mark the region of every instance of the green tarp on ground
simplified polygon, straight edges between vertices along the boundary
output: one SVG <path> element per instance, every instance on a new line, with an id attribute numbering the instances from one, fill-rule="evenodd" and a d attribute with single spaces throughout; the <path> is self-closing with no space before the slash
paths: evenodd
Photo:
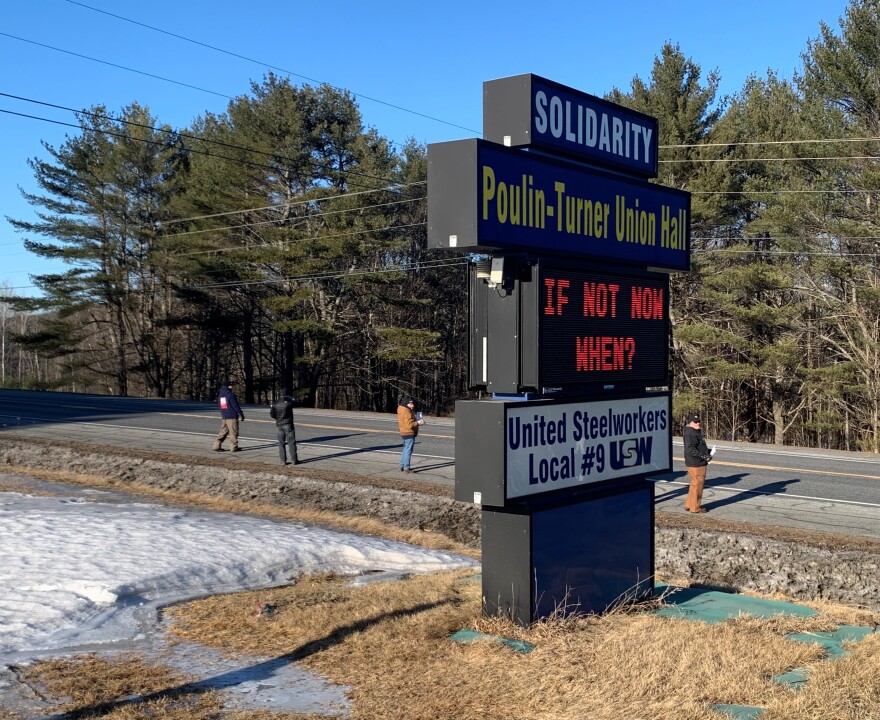
<path id="1" fill-rule="evenodd" d="M 501 643 L 515 651 L 523 654 L 531 652 L 535 646 L 527 641 L 517 640 L 493 635 L 489 635 L 470 629 L 463 629 L 453 634 L 450 639 L 455 642 L 469 643 L 479 640 L 488 640 Z"/>
<path id="2" fill-rule="evenodd" d="M 802 633 L 792 633 L 785 636 L 788 638 L 799 642 L 810 643 L 817 643 L 823 646 L 829 659 L 839 658 L 849 652 L 843 648 L 844 644 L 859 642 L 876 631 L 872 628 L 859 626 L 842 625 L 834 631 L 822 631 Z"/>
<path id="3" fill-rule="evenodd" d="M 757 707 L 739 705 L 715 704 L 711 706 L 713 710 L 724 713 L 738 720 L 756 720 L 764 713 L 764 709 Z"/>
<path id="4" fill-rule="evenodd" d="M 817 615 L 816 611 L 806 607 L 787 602 L 755 598 L 718 591 L 699 588 L 679 588 L 658 583 L 655 587 L 655 597 L 662 597 L 667 606 L 655 611 L 658 616 L 715 623 L 746 614 L 763 618 L 769 618 L 781 614 L 802 617 L 809 617 Z"/>

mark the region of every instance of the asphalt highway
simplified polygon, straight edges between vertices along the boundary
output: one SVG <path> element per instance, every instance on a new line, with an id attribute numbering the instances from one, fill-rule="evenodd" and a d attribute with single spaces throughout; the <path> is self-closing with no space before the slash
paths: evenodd
<path id="1" fill-rule="evenodd" d="M 757 523 L 880 538 L 880 455 L 726 442 L 717 442 L 718 452 L 710 467 L 703 502 L 710 516 Z M 219 426 L 218 412 L 212 403 L 31 391 L 0 390 L 0 436 L 8 434 L 206 457 L 217 457 L 210 447 Z M 297 408 L 295 415 L 297 440 L 302 467 L 353 473 L 368 477 L 399 477 L 400 442 L 395 415 Z M 428 417 L 419 435 L 413 459 L 414 473 L 407 478 L 453 488 L 455 480 L 454 419 Z M 265 406 L 243 406 L 247 420 L 241 426 L 241 453 L 223 453 L 224 460 L 279 464 L 274 425 Z M 680 438 L 673 438 L 673 472 L 654 478 L 657 509 L 682 513 L 687 487 Z"/>

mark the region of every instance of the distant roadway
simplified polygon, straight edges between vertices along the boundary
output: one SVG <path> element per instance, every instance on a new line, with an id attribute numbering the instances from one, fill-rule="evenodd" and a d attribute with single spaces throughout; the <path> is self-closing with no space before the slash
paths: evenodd
<path id="1" fill-rule="evenodd" d="M 880 538 L 880 455 L 738 443 L 719 442 L 716 458 L 710 466 L 703 502 L 711 517 Z M 219 457 L 210 447 L 220 421 L 213 403 L 32 391 L 0 390 L 0 438 L 7 434 L 205 457 Z M 351 473 L 369 477 L 400 478 L 398 462 L 400 443 L 395 415 L 298 408 L 294 413 L 300 458 L 306 467 Z M 413 460 L 414 473 L 406 478 L 453 488 L 455 420 L 429 417 L 418 437 Z M 222 453 L 224 460 L 278 464 L 274 425 L 265 406 L 243 406 L 247 420 L 241 425 L 241 453 Z M 687 487 L 680 438 L 673 438 L 673 472 L 655 478 L 657 509 L 682 513 Z"/>

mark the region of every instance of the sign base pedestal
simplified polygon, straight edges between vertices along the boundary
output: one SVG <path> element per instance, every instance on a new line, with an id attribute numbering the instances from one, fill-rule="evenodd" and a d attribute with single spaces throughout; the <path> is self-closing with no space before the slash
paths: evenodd
<path id="1" fill-rule="evenodd" d="M 653 588 L 654 562 L 654 484 L 643 480 L 575 500 L 508 508 L 482 507 L 482 588 L 485 615 L 504 616 L 523 626 L 556 615 L 603 613 L 619 603 L 652 596 Z"/>

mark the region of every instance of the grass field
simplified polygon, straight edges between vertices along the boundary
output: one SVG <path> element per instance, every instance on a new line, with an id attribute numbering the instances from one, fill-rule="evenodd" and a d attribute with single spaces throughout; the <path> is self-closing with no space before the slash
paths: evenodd
<path id="1" fill-rule="evenodd" d="M 463 571 L 353 587 L 346 578 L 308 577 L 289 587 L 212 597 L 170 608 L 173 636 L 210 645 L 228 654 L 257 655 L 300 663 L 351 689 L 351 717 L 381 720 L 573 719 L 718 720 L 729 717 L 711 708 L 718 703 L 764 707 L 763 720 L 880 720 L 880 635 L 873 635 L 853 646 L 845 657 L 827 661 L 820 646 L 785 639 L 785 633 L 830 630 L 840 624 L 877 625 L 880 615 L 838 606 L 811 604 L 820 614 L 810 618 L 778 617 L 768 620 L 742 617 L 715 624 L 657 617 L 649 606 L 621 609 L 601 617 L 555 619 L 526 628 L 481 616 L 480 586 Z M 133 657 L 112 661 L 88 656 L 41 663 L 27 669 L 28 679 L 60 699 L 58 709 L 78 718 L 200 720 L 227 718 L 254 720 L 307 717 L 303 715 L 225 712 L 217 694 L 186 692 L 186 679 Z M 492 639 L 465 644 L 450 641 L 451 634 L 465 627 L 490 635 L 525 640 L 535 645 L 533 652 L 519 653 Z M 772 681 L 772 677 L 803 666 L 809 670 L 809 681 L 800 691 Z M 253 608 L 268 603 L 274 608 L 270 616 L 255 613 Z"/>
<path id="2" fill-rule="evenodd" d="M 464 571 L 355 586 L 346 577 L 303 577 L 294 585 L 275 589 L 215 596 L 169 608 L 170 636 L 209 645 L 232 657 L 256 655 L 299 663 L 350 689 L 353 720 L 564 720 L 730 720 L 712 706 L 743 705 L 764 708 L 761 720 L 880 720 L 880 633 L 857 643 L 841 659 L 827 660 L 821 646 L 786 639 L 787 633 L 831 630 L 842 624 L 878 627 L 880 614 L 824 603 L 805 603 L 819 612 L 810 618 L 780 616 L 767 620 L 744 616 L 713 624 L 660 617 L 652 613 L 657 603 L 625 607 L 600 617 L 556 618 L 525 629 L 503 620 L 481 617 L 481 584 Z M 47 661 L 19 669 L 20 677 L 54 705 L 52 718 L 126 720 L 258 720 L 319 717 L 284 713 L 230 711 L 216 692 L 193 692 L 189 679 L 142 656 L 113 657 L 87 656 Z M 475 554 L 442 537 L 400 530 L 367 520 L 283 511 L 208 498 L 163 494 L 163 499 L 238 512 L 255 512 L 315 522 Z M 468 627 L 487 635 L 528 641 L 535 650 L 522 654 L 492 639 L 463 644 L 450 641 L 451 634 Z M 796 668 L 807 668 L 810 680 L 799 691 L 772 678 Z M 0 720 L 21 720 L 12 709 L 0 712 Z M 270 614 L 253 612 L 266 604 L 274 608 Z M 82 484 L 96 485 L 96 478 L 78 478 Z"/>

